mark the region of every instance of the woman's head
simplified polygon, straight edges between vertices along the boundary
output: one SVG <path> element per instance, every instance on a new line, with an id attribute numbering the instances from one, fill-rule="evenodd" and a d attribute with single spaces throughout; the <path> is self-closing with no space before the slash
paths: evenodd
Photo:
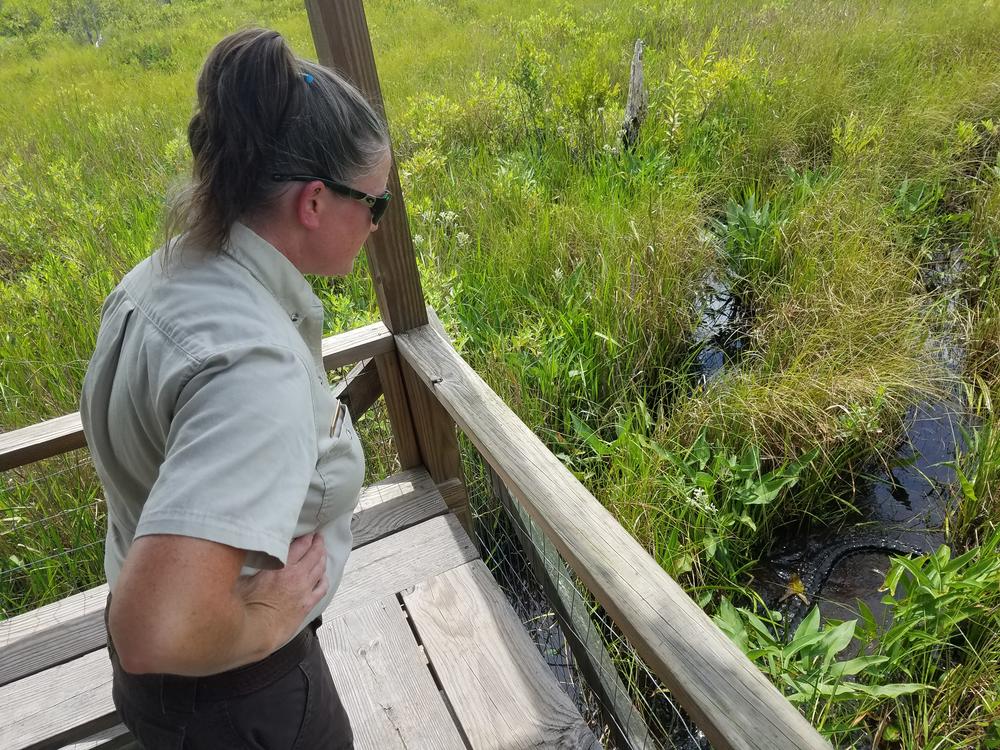
<path id="1" fill-rule="evenodd" d="M 197 83 L 198 105 L 187 130 L 193 158 L 192 185 L 174 202 L 168 222 L 168 233 L 185 232 L 184 245 L 203 248 L 225 248 L 232 223 L 269 213 L 284 193 L 301 188 L 303 181 L 276 181 L 273 175 L 309 175 L 354 188 L 356 182 L 379 171 L 389 157 L 387 126 L 354 87 L 332 71 L 294 56 L 279 33 L 262 29 L 251 29 L 231 34 L 216 45 L 207 58 Z"/>

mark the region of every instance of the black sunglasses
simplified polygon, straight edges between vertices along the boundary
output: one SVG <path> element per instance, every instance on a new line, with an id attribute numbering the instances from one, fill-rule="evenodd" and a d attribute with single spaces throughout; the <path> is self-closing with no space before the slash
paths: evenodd
<path id="1" fill-rule="evenodd" d="M 387 190 L 380 196 L 371 195 L 322 177 L 310 175 L 295 175 L 273 174 L 272 179 L 277 182 L 300 181 L 319 181 L 332 191 L 339 194 L 365 203 L 370 208 L 372 224 L 378 225 L 388 206 L 392 194 Z"/>

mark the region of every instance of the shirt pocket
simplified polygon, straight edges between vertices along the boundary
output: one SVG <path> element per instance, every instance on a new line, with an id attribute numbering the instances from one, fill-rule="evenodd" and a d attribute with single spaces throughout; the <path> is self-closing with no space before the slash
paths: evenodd
<path id="1" fill-rule="evenodd" d="M 358 502 L 365 471 L 365 462 L 361 444 L 346 406 L 338 403 L 329 427 L 329 434 L 320 440 L 320 453 L 316 469 L 324 484 L 316 518 L 319 525 L 325 525 L 353 512 Z"/>

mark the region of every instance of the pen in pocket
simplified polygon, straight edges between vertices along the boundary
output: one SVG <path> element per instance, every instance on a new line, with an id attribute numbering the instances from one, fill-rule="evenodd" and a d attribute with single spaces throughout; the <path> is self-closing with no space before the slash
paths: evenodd
<path id="1" fill-rule="evenodd" d="M 346 409 L 343 403 L 338 401 L 338 406 L 331 428 L 331 437 L 339 437 L 341 432 Z"/>

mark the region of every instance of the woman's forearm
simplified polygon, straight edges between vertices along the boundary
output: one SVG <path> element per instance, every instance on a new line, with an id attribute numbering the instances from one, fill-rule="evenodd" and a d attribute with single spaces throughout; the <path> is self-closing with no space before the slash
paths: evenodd
<path id="1" fill-rule="evenodd" d="M 320 535 L 308 535 L 292 541 L 285 568 L 241 578 L 239 574 L 246 552 L 204 540 L 178 536 L 154 535 L 137 539 L 130 550 L 113 593 L 108 628 L 123 668 L 132 674 L 159 673 L 198 676 L 218 673 L 262 659 L 290 639 L 314 605 L 325 595 L 327 588 L 325 549 Z"/>
<path id="2" fill-rule="evenodd" d="M 158 613 L 157 622 L 151 622 L 149 612 L 136 616 L 135 608 L 128 607 L 127 599 L 120 608 L 113 597 L 110 617 L 111 635 L 123 669 L 133 674 L 160 673 L 194 676 L 202 676 L 226 671 L 264 658 L 277 647 L 272 614 L 259 607 L 247 604 L 234 595 L 227 601 L 217 601 L 208 609 L 197 613 L 189 612 Z"/>

